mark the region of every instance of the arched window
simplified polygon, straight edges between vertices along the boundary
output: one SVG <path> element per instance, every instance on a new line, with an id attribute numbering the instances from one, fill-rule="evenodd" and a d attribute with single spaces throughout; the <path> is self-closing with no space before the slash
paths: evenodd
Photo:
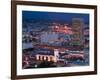
<path id="1" fill-rule="evenodd" d="M 42 60 L 44 60 L 44 56 L 42 56 Z"/>
<path id="2" fill-rule="evenodd" d="M 42 57 L 40 56 L 39 55 L 39 60 L 42 60 L 40 58 Z"/>
<path id="3" fill-rule="evenodd" d="M 46 55 L 46 61 L 48 61 L 48 57 Z"/>

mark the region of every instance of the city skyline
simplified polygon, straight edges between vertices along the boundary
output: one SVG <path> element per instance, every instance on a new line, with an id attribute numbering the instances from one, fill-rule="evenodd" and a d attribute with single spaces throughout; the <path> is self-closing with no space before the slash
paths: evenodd
<path id="1" fill-rule="evenodd" d="M 22 68 L 24 69 L 31 68 L 39 68 L 56 67 L 63 67 L 78 66 L 82 66 L 89 65 L 89 27 L 89 14 L 72 13 L 68 13 L 50 12 L 45 12 L 27 11 L 23 11 L 22 14 L 22 35 L 22 40 L 23 64 Z M 86 33 L 88 34 L 83 34 Z"/>

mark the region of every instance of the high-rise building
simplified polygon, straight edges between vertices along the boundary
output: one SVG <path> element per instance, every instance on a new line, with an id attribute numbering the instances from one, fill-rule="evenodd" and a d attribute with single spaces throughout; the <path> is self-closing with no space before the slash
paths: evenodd
<path id="1" fill-rule="evenodd" d="M 83 34 L 83 30 L 84 22 L 82 18 L 74 18 L 73 17 L 72 22 L 73 36 L 73 42 L 72 40 L 73 45 L 83 45 L 83 39 L 84 41 L 83 37 L 84 39 Z"/>

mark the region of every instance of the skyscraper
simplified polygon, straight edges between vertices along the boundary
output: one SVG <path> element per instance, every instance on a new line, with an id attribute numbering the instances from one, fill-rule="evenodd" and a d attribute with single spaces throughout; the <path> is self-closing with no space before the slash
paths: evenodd
<path id="1" fill-rule="evenodd" d="M 73 18 L 72 20 L 72 24 L 73 34 L 74 32 L 73 37 L 73 43 L 72 41 L 73 45 L 83 45 L 83 37 L 84 39 L 83 34 L 83 29 L 84 23 L 83 19 L 79 18 Z"/>

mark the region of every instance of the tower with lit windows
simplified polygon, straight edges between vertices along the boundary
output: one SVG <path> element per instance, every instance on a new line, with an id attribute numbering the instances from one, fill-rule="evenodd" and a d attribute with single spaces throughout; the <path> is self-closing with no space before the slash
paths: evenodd
<path id="1" fill-rule="evenodd" d="M 83 45 L 83 29 L 84 23 L 83 19 L 79 18 L 73 18 L 72 20 L 72 24 L 73 34 L 74 32 L 73 37 L 73 45 Z"/>

